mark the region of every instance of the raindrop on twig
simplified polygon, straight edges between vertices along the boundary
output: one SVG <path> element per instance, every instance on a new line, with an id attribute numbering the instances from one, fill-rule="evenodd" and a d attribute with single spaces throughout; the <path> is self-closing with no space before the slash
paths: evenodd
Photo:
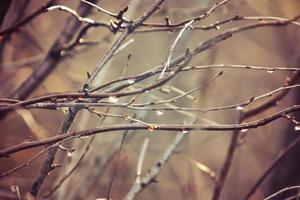
<path id="1" fill-rule="evenodd" d="M 241 132 L 243 133 L 245 133 L 249 130 L 247 129 L 242 129 Z"/>

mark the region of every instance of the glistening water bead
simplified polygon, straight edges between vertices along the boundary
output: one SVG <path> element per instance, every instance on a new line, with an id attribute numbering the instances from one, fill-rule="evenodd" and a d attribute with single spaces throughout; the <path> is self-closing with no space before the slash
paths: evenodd
<path id="1" fill-rule="evenodd" d="M 247 129 L 242 129 L 241 132 L 243 133 L 245 133 L 249 130 Z"/>
<path id="2" fill-rule="evenodd" d="M 112 103 L 117 103 L 119 99 L 118 98 L 114 96 L 111 96 L 107 99 Z"/>
<path id="3" fill-rule="evenodd" d="M 135 82 L 135 80 L 133 79 L 129 79 L 128 82 L 128 84 L 134 84 Z"/>
<path id="4" fill-rule="evenodd" d="M 237 106 L 236 109 L 239 110 L 239 111 L 244 109 L 244 107 L 242 106 Z"/>
<path id="5" fill-rule="evenodd" d="M 295 131 L 300 131 L 300 125 L 296 125 L 294 128 Z"/>
<path id="6" fill-rule="evenodd" d="M 164 114 L 165 113 L 161 110 L 157 110 L 156 113 L 159 117 L 160 116 Z"/>

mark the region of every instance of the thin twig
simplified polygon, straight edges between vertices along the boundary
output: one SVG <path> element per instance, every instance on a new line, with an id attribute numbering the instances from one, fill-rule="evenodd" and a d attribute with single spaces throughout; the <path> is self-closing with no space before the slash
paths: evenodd
<path id="1" fill-rule="evenodd" d="M 217 200 L 219 199 L 224 185 L 227 178 L 232 164 L 235 151 L 238 145 L 238 140 L 240 131 L 238 130 L 234 130 L 233 134 L 232 132 L 231 140 L 228 151 L 226 156 L 225 161 L 221 169 L 218 177 L 217 182 L 214 189 L 212 200 Z M 242 123 L 244 119 L 243 114 L 244 113 L 240 112 L 238 123 Z"/>
<path id="2" fill-rule="evenodd" d="M 182 131 L 179 133 L 177 133 L 173 140 L 172 140 L 163 153 L 161 157 L 156 163 L 148 172 L 139 182 L 135 182 L 127 194 L 124 198 L 125 200 L 129 200 L 133 199 L 144 189 L 153 182 L 154 182 L 156 178 L 160 173 L 162 169 L 170 158 L 178 146 L 183 140 L 188 133 L 189 131 Z M 194 119 L 192 123 L 196 122 L 195 121 Z"/>
<path id="3" fill-rule="evenodd" d="M 96 134 L 114 131 L 125 130 L 140 130 L 163 131 L 185 131 L 198 130 L 221 131 L 227 131 L 247 129 L 252 129 L 267 125 L 269 123 L 280 118 L 285 118 L 285 114 L 286 115 L 290 113 L 296 112 L 300 110 L 300 105 L 294 105 L 270 115 L 264 118 L 259 119 L 254 121 L 237 124 L 175 124 L 151 124 L 150 126 L 143 124 L 118 124 L 106 126 L 100 128 L 96 128 L 87 130 L 62 134 L 45 139 L 20 144 L 1 150 L 0 151 L 0 157 L 6 157 L 12 154 L 20 151 L 37 147 L 44 145 L 49 144 L 55 143 L 70 137 L 83 137 L 90 136 Z"/>
<path id="4" fill-rule="evenodd" d="M 100 72 L 108 61 L 113 57 L 115 53 L 129 34 L 133 32 L 136 28 L 148 18 L 151 14 L 157 10 L 164 0 L 157 0 L 136 22 L 132 23 L 130 27 L 128 27 L 107 52 L 100 62 L 91 74 L 86 80 L 83 86 L 83 92 L 87 94 L 89 89 L 90 85 Z M 49 152 L 37 177 L 33 184 L 30 192 L 33 196 L 37 195 L 48 173 L 51 169 L 52 164 L 58 148 L 54 148 Z M 67 132 L 72 124 L 77 114 L 80 109 L 74 109 L 70 108 L 68 112 L 66 117 L 62 124 L 62 125 L 57 135 L 59 137 Z"/>
<path id="5" fill-rule="evenodd" d="M 243 200 L 247 200 L 251 198 L 251 197 L 266 178 L 281 161 L 295 148 L 300 144 L 300 137 L 298 137 L 298 138 L 288 145 L 285 149 L 281 150 L 277 156 L 272 162 L 269 166 L 257 180 L 254 184 L 249 190 L 243 199 Z"/>
<path id="6" fill-rule="evenodd" d="M 114 179 L 117 175 L 118 165 L 119 165 L 121 153 L 125 142 L 125 139 L 127 135 L 128 131 L 125 131 L 122 138 L 118 153 L 117 152 L 117 157 L 113 171 L 113 173 L 110 181 L 108 190 L 107 197 L 108 200 L 112 199 L 111 197 L 112 195 Z"/>
<path id="7" fill-rule="evenodd" d="M 136 174 L 136 178 L 135 183 L 140 183 L 141 178 L 142 168 L 145 158 L 145 156 L 149 142 L 149 138 L 145 138 L 140 152 L 137 164 Z"/>
<path id="8" fill-rule="evenodd" d="M 19 29 L 23 26 L 27 24 L 37 17 L 38 16 L 44 13 L 47 9 L 49 7 L 57 0 L 49 0 L 49 1 L 33 13 L 31 14 L 27 17 L 22 20 L 18 23 L 4 30 L 0 31 L 0 36 L 9 35 L 16 32 Z"/>
<path id="9" fill-rule="evenodd" d="M 266 198 L 263 199 L 265 200 L 269 200 L 285 192 L 290 190 L 299 189 L 300 187 L 299 185 L 295 186 L 292 186 L 284 188 L 271 195 Z"/>

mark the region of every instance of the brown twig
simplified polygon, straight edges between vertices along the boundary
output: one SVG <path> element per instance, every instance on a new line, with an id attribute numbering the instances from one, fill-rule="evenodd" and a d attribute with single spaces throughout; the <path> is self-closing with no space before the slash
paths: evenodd
<path id="1" fill-rule="evenodd" d="M 233 161 L 235 151 L 238 145 L 238 141 L 240 130 L 234 130 L 231 137 L 231 141 L 229 147 L 225 160 L 225 161 L 220 171 L 214 190 L 212 200 L 217 200 L 219 199 L 224 185 L 226 180 Z M 244 118 L 242 112 L 240 112 L 238 123 L 242 123 Z"/>
<path id="2" fill-rule="evenodd" d="M 279 152 L 279 153 L 269 166 L 263 173 L 255 183 L 249 190 L 246 194 L 243 200 L 247 200 L 251 198 L 251 197 L 267 177 L 280 162 L 295 148 L 300 144 L 300 137 L 298 137 L 298 138 L 289 144 L 286 148 Z"/>
<path id="3" fill-rule="evenodd" d="M 8 35 L 16 32 L 21 27 L 30 22 L 38 16 L 44 13 L 56 0 L 49 0 L 49 1 L 33 13 L 16 24 L 11 27 L 8 28 L 4 30 L 0 31 L 0 36 Z"/>
<path id="4" fill-rule="evenodd" d="M 131 33 L 142 23 L 154 12 L 156 11 L 163 2 L 163 0 L 157 0 L 137 21 L 132 23 L 126 30 L 117 40 L 113 45 L 107 52 L 100 62 L 93 71 L 85 82 L 83 86 L 83 92 L 87 94 L 89 89 L 90 85 L 93 81 L 109 60 L 113 57 L 115 53 L 130 33 Z M 37 195 L 48 173 L 51 169 L 52 164 L 58 148 L 53 148 L 55 149 L 50 150 L 47 156 L 39 173 L 37 178 L 33 184 L 30 192 L 33 196 Z M 76 116 L 76 115 L 80 109 L 74 109 L 70 108 L 68 112 L 66 117 L 58 133 L 58 137 L 64 134 L 68 131 Z"/>
<path id="5" fill-rule="evenodd" d="M 159 124 L 147 123 L 151 126 L 144 124 L 118 124 L 87 130 L 62 134 L 45 139 L 37 140 L 39 141 L 28 142 L 20 144 L 1 150 L 0 151 L 0 157 L 6 157 L 12 154 L 23 150 L 37 147 L 48 144 L 52 144 L 60 141 L 67 138 L 72 137 L 83 137 L 101 133 L 116 131 L 121 130 L 137 130 L 166 131 L 185 131 L 198 130 L 221 131 L 228 131 L 237 130 L 258 128 L 259 127 L 264 126 L 273 121 L 283 117 L 290 113 L 296 112 L 300 110 L 300 105 L 294 105 L 270 115 L 264 118 L 257 120 L 249 122 L 238 124 L 199 124 L 191 125 L 182 124 L 184 125 L 174 124 Z"/>

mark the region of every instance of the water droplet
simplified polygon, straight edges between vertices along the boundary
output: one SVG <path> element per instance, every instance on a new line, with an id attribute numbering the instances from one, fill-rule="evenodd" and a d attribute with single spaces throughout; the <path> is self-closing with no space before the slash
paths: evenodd
<path id="1" fill-rule="evenodd" d="M 242 129 L 241 132 L 243 133 L 245 133 L 249 130 L 247 129 Z"/>
<path id="2" fill-rule="evenodd" d="M 300 131 L 300 125 L 296 125 L 294 128 L 295 131 Z"/>
<path id="3" fill-rule="evenodd" d="M 128 82 L 128 84 L 134 84 L 135 82 L 135 80 L 133 79 L 129 79 Z"/>
<path id="4" fill-rule="evenodd" d="M 267 70 L 268 74 L 269 72 L 270 74 L 276 72 L 273 70 Z"/>
<path id="5" fill-rule="evenodd" d="M 218 26 L 214 27 L 218 30 L 220 30 L 220 26 Z"/>
<path id="6" fill-rule="evenodd" d="M 181 129 L 183 130 L 180 132 L 185 134 L 189 132 L 189 131 L 185 129 Z"/>
<path id="7" fill-rule="evenodd" d="M 175 74 L 175 71 L 171 71 L 170 74 L 173 75 Z"/>
<path id="8" fill-rule="evenodd" d="M 236 109 L 239 110 L 243 110 L 245 108 L 242 106 L 237 106 Z"/>
<path id="9" fill-rule="evenodd" d="M 157 110 L 156 113 L 159 117 L 160 116 L 164 114 L 165 113 L 161 110 Z"/>
<path id="10" fill-rule="evenodd" d="M 73 156 L 75 151 L 71 150 L 67 152 L 67 157 L 72 157 Z"/>
<path id="11" fill-rule="evenodd" d="M 62 57 L 66 55 L 66 51 L 62 50 L 59 52 L 60 56 L 62 56 Z"/>
<path id="12" fill-rule="evenodd" d="M 111 96 L 108 98 L 111 103 L 116 103 L 120 100 L 118 98 L 114 96 Z"/>

